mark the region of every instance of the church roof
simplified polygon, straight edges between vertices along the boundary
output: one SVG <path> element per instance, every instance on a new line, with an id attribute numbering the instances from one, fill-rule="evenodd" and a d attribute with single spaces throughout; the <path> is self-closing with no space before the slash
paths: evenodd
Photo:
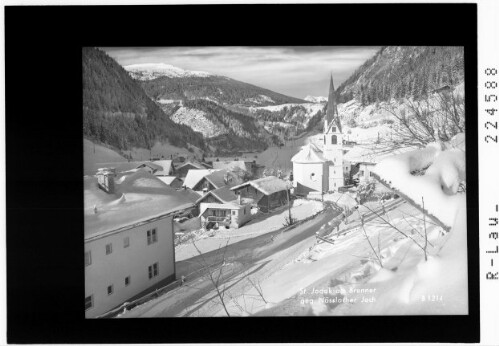
<path id="1" fill-rule="evenodd" d="M 302 147 L 301 151 L 296 154 L 296 155 L 292 157 L 291 161 L 297 163 L 320 163 L 328 161 L 323 157 L 323 156 L 321 151 L 314 145 L 310 143 Z"/>
<path id="2" fill-rule="evenodd" d="M 328 126 L 328 128 L 326 132 L 328 132 L 334 122 L 336 127 L 338 127 L 338 131 L 342 134 L 342 130 L 336 103 L 336 95 L 334 87 L 333 78 L 331 74 L 329 93 L 328 98 L 328 103 L 327 107 L 326 118 Z"/>

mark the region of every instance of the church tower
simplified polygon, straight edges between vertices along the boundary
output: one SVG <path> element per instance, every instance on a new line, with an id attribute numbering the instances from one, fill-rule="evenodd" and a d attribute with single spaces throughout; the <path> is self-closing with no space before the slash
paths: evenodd
<path id="1" fill-rule="evenodd" d="M 336 104 L 336 98 L 332 75 L 331 76 L 327 108 L 327 112 L 324 121 L 324 127 L 323 138 L 324 142 L 323 153 L 324 158 L 328 161 L 329 191 L 337 191 L 339 187 L 344 186 L 343 159 L 343 142 L 341 125 Z"/>

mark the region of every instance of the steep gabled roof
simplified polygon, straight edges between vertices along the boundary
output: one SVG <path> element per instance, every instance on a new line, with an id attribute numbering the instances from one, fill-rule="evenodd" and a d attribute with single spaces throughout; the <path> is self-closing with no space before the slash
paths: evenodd
<path id="1" fill-rule="evenodd" d="M 239 185 L 231 188 L 234 191 L 243 188 L 247 186 L 252 186 L 267 196 L 277 192 L 284 191 L 291 189 L 287 182 L 274 176 L 269 176 L 262 178 L 258 179 L 249 181 Z"/>
<path id="2" fill-rule="evenodd" d="M 195 169 L 207 169 L 208 165 L 204 165 L 200 163 L 196 162 L 188 161 L 177 167 L 177 170 L 181 169 L 187 166 L 192 166 L 194 170 Z"/>
<path id="3" fill-rule="evenodd" d="M 156 177 L 166 184 L 170 186 L 175 180 L 177 180 L 181 181 L 178 177 L 174 176 L 169 176 L 167 175 L 163 176 L 159 176 L 155 174 Z"/>
<path id="4" fill-rule="evenodd" d="M 231 191 L 229 187 L 222 187 L 208 192 L 199 198 L 196 202 L 196 204 L 198 204 L 203 201 L 206 197 L 211 196 L 212 196 L 222 203 L 228 203 L 237 200 L 237 197 L 233 191 Z"/>
<path id="5" fill-rule="evenodd" d="M 216 189 L 221 188 L 227 186 L 231 187 L 240 184 L 242 181 L 237 175 L 227 170 L 216 170 L 202 178 L 205 179 L 211 183 Z M 226 181 L 226 176 L 230 180 Z"/>
<path id="6" fill-rule="evenodd" d="M 95 171 L 93 174 L 95 174 L 99 168 L 114 168 L 117 173 L 128 171 L 132 170 L 136 168 L 147 161 L 125 161 L 123 162 L 117 162 L 99 163 L 95 164 Z"/>
<path id="7" fill-rule="evenodd" d="M 146 166 L 150 168 L 155 171 L 163 171 L 163 167 L 161 165 L 148 161 L 147 161 L 140 164 L 136 167 L 138 169 Z"/>
<path id="8" fill-rule="evenodd" d="M 187 173 L 187 174 L 184 181 L 183 186 L 192 189 L 207 175 L 213 172 L 213 170 L 205 169 L 190 169 Z"/>
<path id="9" fill-rule="evenodd" d="M 323 156 L 321 151 L 314 145 L 310 143 L 304 146 L 303 146 L 301 150 L 297 154 L 292 157 L 291 161 L 297 163 L 320 163 L 328 161 L 323 157 Z"/>
<path id="10" fill-rule="evenodd" d="M 172 162 L 174 161 L 170 160 L 157 160 L 153 162 L 155 164 L 162 167 L 162 170 L 157 170 L 159 171 L 154 174 L 161 175 L 169 175 L 170 171 L 174 170 L 173 169 Z"/>

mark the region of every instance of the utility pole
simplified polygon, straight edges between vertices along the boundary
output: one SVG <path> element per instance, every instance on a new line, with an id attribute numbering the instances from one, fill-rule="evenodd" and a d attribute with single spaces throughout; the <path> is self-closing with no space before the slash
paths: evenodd
<path id="1" fill-rule="evenodd" d="M 290 202 L 289 189 L 287 189 L 287 194 L 288 208 L 289 222 L 291 225 L 292 221 L 291 208 Z"/>

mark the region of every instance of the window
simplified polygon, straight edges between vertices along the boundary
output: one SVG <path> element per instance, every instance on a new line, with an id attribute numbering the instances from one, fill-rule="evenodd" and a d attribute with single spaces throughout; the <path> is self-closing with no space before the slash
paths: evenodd
<path id="1" fill-rule="evenodd" d="M 149 279 L 153 279 L 152 278 L 157 276 L 159 272 L 158 268 L 158 264 L 157 262 L 152 265 L 148 267 L 148 268 Z"/>
<path id="2" fill-rule="evenodd" d="M 91 295 L 86 297 L 85 298 L 85 311 L 86 311 L 91 308 L 93 307 L 93 295 Z"/>
<path id="3" fill-rule="evenodd" d="M 153 243 L 157 242 L 157 233 L 156 229 L 152 229 L 147 231 L 147 244 L 149 245 Z"/>
<path id="4" fill-rule="evenodd" d="M 92 252 L 88 251 L 86 252 L 85 253 L 85 266 L 87 266 L 91 264 L 92 263 L 91 258 L 91 253 Z"/>
<path id="5" fill-rule="evenodd" d="M 128 286 L 130 283 L 130 276 L 126 276 L 128 277 L 125 277 L 125 286 Z"/>
<path id="6" fill-rule="evenodd" d="M 364 176 L 364 171 L 362 170 L 360 170 L 360 176 Z"/>
<path id="7" fill-rule="evenodd" d="M 237 211 L 236 210 L 232 210 L 232 215 L 236 215 L 237 213 Z"/>
<path id="8" fill-rule="evenodd" d="M 112 243 L 108 243 L 110 244 L 106 244 L 105 249 L 106 247 L 106 255 L 107 255 L 112 253 Z"/>
<path id="9" fill-rule="evenodd" d="M 324 144 L 326 144 L 326 136 L 324 134 Z"/>
<path id="10" fill-rule="evenodd" d="M 370 177 L 374 176 L 373 175 L 373 173 L 371 172 L 369 172 Z"/>
<path id="11" fill-rule="evenodd" d="M 336 135 L 332 135 L 331 138 L 331 144 L 337 144 L 337 137 Z"/>
<path id="12" fill-rule="evenodd" d="M 109 285 L 107 288 L 107 294 L 109 295 L 113 294 L 114 288 L 113 290 L 113 285 Z"/>
<path id="13" fill-rule="evenodd" d="M 334 183 L 334 187 L 336 187 L 336 183 Z"/>
<path id="14" fill-rule="evenodd" d="M 129 246 L 130 242 L 129 241 L 129 237 L 125 237 L 124 240 L 124 248 L 130 247 Z"/>
<path id="15" fill-rule="evenodd" d="M 334 127 L 331 128 L 332 132 L 336 132 L 336 127 L 332 126 Z"/>

